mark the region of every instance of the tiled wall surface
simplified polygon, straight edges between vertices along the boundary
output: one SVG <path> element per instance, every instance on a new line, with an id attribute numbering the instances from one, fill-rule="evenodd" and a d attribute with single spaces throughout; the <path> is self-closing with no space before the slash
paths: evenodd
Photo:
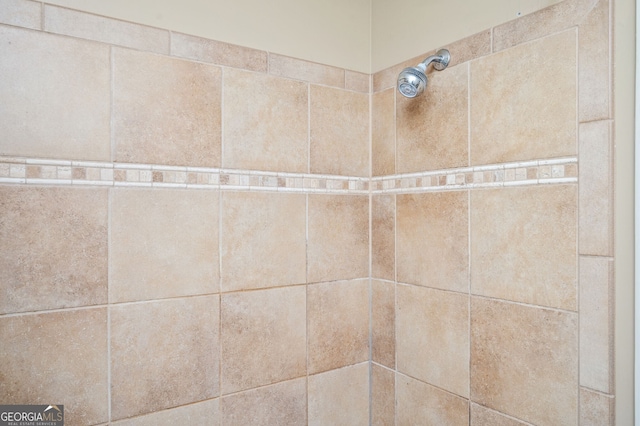
<path id="1" fill-rule="evenodd" d="M 423 97 L 406 101 L 393 87 L 398 71 L 419 61 L 419 57 L 373 75 L 372 116 L 372 364 L 372 423 L 393 424 L 395 406 L 395 424 L 499 425 L 613 425 L 612 304 L 613 280 L 612 219 L 612 150 L 610 0 L 567 1 L 449 45 L 453 61 L 445 71 L 430 73 L 430 83 Z"/>
<path id="2" fill-rule="evenodd" d="M 379 425 L 432 424 L 612 424 L 612 158 L 609 0 L 569 0 L 450 45 L 453 61 L 447 70 L 432 74 L 425 95 L 408 102 L 393 89 L 398 71 L 421 57 L 371 76 L 242 47 L 114 20 L 27 0 L 0 0 L 0 224 L 0 364 L 1 403 L 64 403 L 69 425 L 248 424 Z"/>
<path id="3" fill-rule="evenodd" d="M 0 340 L 0 400 L 4 403 L 64 403 L 68 425 L 253 424 L 369 424 L 369 240 L 370 76 L 236 46 L 114 20 L 26 0 L 1 0 L 0 11 L 0 135 Z"/>

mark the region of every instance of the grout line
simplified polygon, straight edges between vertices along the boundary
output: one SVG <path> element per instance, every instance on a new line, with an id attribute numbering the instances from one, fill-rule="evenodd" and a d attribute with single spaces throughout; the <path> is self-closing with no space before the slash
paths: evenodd
<path id="1" fill-rule="evenodd" d="M 111 306 L 112 298 L 111 294 L 112 286 L 112 279 L 113 275 L 112 270 L 112 241 L 113 195 L 114 197 L 113 190 L 109 189 L 108 191 L 107 224 L 107 248 L 108 252 L 107 257 L 107 387 L 108 403 L 107 410 L 109 423 L 112 421 L 112 371 L 111 367 L 112 363 L 112 354 L 111 349 L 112 345 L 111 320 Z"/>

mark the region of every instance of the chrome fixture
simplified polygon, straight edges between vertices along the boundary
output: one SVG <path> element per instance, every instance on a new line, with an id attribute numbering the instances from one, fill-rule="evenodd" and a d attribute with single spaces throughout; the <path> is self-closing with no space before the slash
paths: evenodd
<path id="1" fill-rule="evenodd" d="M 448 65 L 450 61 L 450 52 L 446 49 L 440 49 L 435 54 L 428 57 L 422 62 L 416 66 L 406 68 L 399 74 L 397 82 L 397 88 L 402 95 L 408 98 L 413 98 L 421 94 L 427 85 L 427 81 L 426 70 L 431 63 L 433 63 L 433 68 L 439 71 L 444 70 Z"/>

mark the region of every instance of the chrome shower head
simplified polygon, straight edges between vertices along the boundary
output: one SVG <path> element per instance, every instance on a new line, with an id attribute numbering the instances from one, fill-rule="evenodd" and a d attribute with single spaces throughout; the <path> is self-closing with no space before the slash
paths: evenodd
<path id="1" fill-rule="evenodd" d="M 426 74 L 426 69 L 432 62 L 436 70 L 440 71 L 444 69 L 448 66 L 450 59 L 450 55 L 449 51 L 445 49 L 441 49 L 434 55 L 430 56 L 416 66 L 406 68 L 398 75 L 397 86 L 398 90 L 404 97 L 411 98 L 418 96 L 423 92 L 427 85 L 428 80 Z"/>

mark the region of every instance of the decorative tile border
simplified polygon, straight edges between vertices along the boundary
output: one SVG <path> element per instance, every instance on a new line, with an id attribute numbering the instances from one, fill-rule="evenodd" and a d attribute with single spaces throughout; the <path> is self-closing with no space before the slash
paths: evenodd
<path id="1" fill-rule="evenodd" d="M 6 157 L 0 157 L 0 184 L 55 185 L 137 187 L 265 191 L 324 193 L 369 194 L 369 178 L 295 173 L 239 170 L 193 167 L 181 167 L 160 165 L 75 161 Z"/>
<path id="2" fill-rule="evenodd" d="M 578 183 L 578 163 L 576 157 L 568 157 L 555 159 L 486 165 L 453 169 L 376 177 L 371 179 L 371 190 L 373 194 L 390 193 L 402 193 L 451 190 L 545 184 Z"/>
<path id="3" fill-rule="evenodd" d="M 403 193 L 527 185 L 573 183 L 578 182 L 578 163 L 576 157 L 478 166 L 416 173 L 392 175 L 372 178 L 294 173 L 140 164 L 0 157 L 0 184 L 55 185 L 136 187 L 264 191 L 361 194 Z"/>

